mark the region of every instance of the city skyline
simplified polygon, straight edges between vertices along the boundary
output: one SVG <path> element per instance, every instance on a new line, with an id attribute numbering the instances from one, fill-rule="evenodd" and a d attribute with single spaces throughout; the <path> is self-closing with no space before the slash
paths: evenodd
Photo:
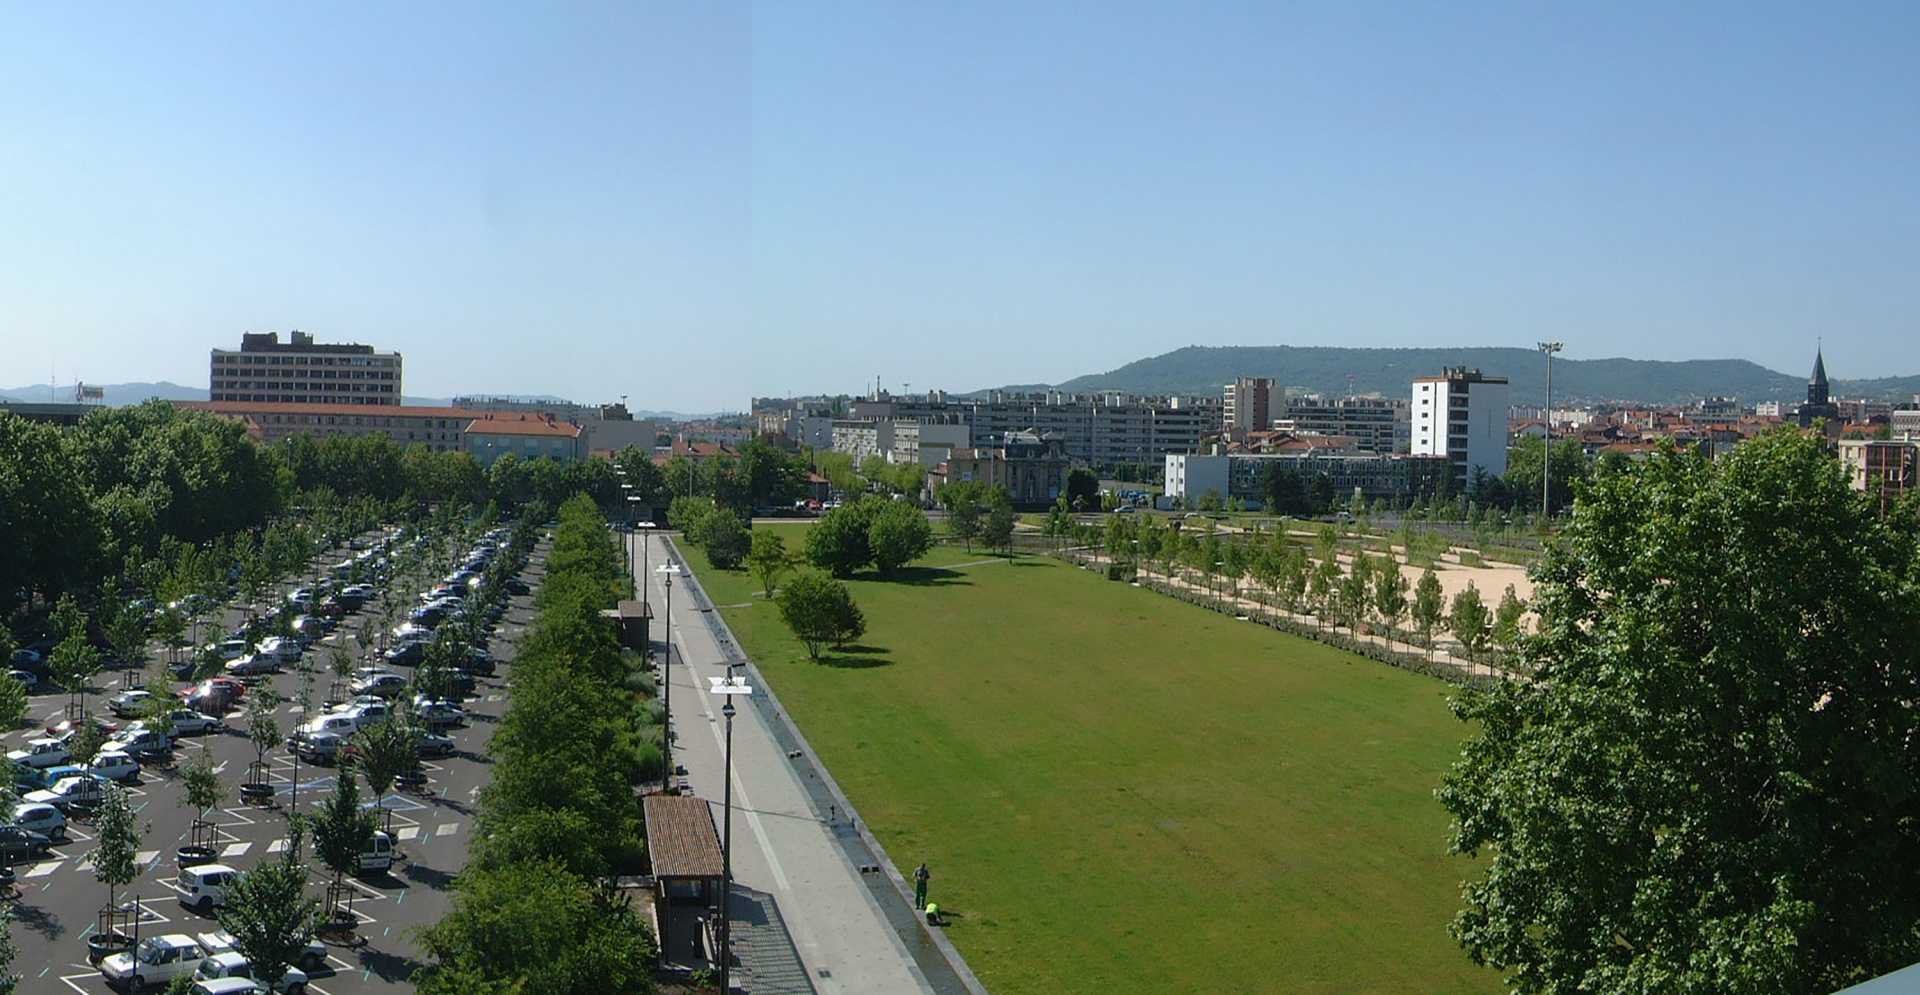
<path id="1" fill-rule="evenodd" d="M 204 388 L 208 350 L 236 348 L 242 332 L 299 331 L 406 355 L 409 395 L 544 394 L 658 410 L 744 411 L 751 396 L 938 388 L 957 392 L 1063 380 L 1195 345 L 1517 346 L 1562 339 L 1565 359 L 1743 359 L 1798 374 L 1821 343 L 1837 380 L 1920 373 L 1920 201 L 1903 175 L 1920 126 L 1920 70 L 1902 52 L 1920 14 L 1892 4 L 1846 9 L 1625 5 L 1580 11 L 1402 6 L 1171 5 L 581 4 L 550 8 L 347 5 L 322 12 L 194 6 L 157 11 L 15 5 L 0 13 L 0 211 L 12 236 L 0 250 L 0 383 L 169 381 Z"/>

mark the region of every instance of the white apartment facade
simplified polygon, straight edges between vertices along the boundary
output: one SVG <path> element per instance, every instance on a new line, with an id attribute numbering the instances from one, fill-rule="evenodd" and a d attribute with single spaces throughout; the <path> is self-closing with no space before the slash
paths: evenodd
<path id="1" fill-rule="evenodd" d="M 1507 462 L 1509 395 L 1507 378 L 1482 376 L 1481 371 L 1449 366 L 1441 376 L 1416 378 L 1412 384 L 1411 411 L 1411 454 L 1447 457 L 1452 466 L 1454 485 L 1464 493 L 1479 470 L 1493 478 L 1505 473 Z"/>

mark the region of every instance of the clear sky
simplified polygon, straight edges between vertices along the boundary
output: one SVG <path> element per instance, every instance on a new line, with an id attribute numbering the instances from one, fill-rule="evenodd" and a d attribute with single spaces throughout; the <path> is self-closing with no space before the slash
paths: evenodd
<path id="1" fill-rule="evenodd" d="M 1567 358 L 1744 358 L 1800 375 L 1820 338 L 1836 378 L 1920 374 L 1920 4 L 988 2 L 218 5 L 3 2 L 0 29 L 0 382 L 168 380 L 204 387 L 209 347 L 236 348 L 241 331 L 291 330 L 405 352 L 408 394 L 537 393 L 685 411 L 742 410 L 754 394 L 948 388 L 1064 380 L 1186 345 L 1519 346 L 1560 338 Z"/>

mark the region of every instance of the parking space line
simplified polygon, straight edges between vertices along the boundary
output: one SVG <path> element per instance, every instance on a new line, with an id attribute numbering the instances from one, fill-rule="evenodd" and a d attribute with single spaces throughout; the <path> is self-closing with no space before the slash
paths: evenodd
<path id="1" fill-rule="evenodd" d="M 460 827 L 460 822 L 438 824 L 435 828 L 435 834 L 442 836 L 447 836 L 456 833 Z"/>
<path id="2" fill-rule="evenodd" d="M 419 830 L 419 826 L 406 826 L 398 829 L 396 835 L 399 840 L 404 841 L 411 840 L 418 836 Z"/>
<path id="3" fill-rule="evenodd" d="M 64 860 L 44 862 L 36 865 L 30 870 L 23 872 L 20 876 L 24 878 L 34 878 L 46 876 L 53 873 L 65 864 Z"/>
<path id="4" fill-rule="evenodd" d="M 221 850 L 221 858 L 240 857 L 250 850 L 253 844 L 248 841 L 240 841 L 229 844 Z"/>

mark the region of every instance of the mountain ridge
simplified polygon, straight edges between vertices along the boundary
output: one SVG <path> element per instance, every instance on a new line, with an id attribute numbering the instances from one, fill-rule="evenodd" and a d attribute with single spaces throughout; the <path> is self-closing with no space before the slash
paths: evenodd
<path id="1" fill-rule="evenodd" d="M 1277 388 L 1332 397 L 1355 395 L 1409 396 L 1414 377 L 1440 375 L 1446 367 L 1465 367 L 1509 379 L 1511 403 L 1540 405 L 1545 400 L 1546 361 L 1538 350 L 1507 347 L 1414 348 L 1366 348 L 1273 346 L 1191 346 L 1133 361 L 1103 373 L 1082 375 L 1058 383 L 993 388 L 1007 392 L 1062 391 L 1081 394 L 1108 391 L 1150 396 L 1219 396 L 1223 385 L 1239 377 L 1271 377 Z M 1614 358 L 1583 360 L 1556 358 L 1553 363 L 1553 396 L 1556 404 L 1615 402 L 1663 405 L 1694 402 L 1710 396 L 1734 396 L 1749 405 L 1761 401 L 1799 402 L 1805 398 L 1807 378 L 1774 371 L 1744 359 L 1714 359 L 1673 361 Z M 1910 402 L 1920 390 L 1920 376 L 1832 381 L 1832 396 Z"/>

